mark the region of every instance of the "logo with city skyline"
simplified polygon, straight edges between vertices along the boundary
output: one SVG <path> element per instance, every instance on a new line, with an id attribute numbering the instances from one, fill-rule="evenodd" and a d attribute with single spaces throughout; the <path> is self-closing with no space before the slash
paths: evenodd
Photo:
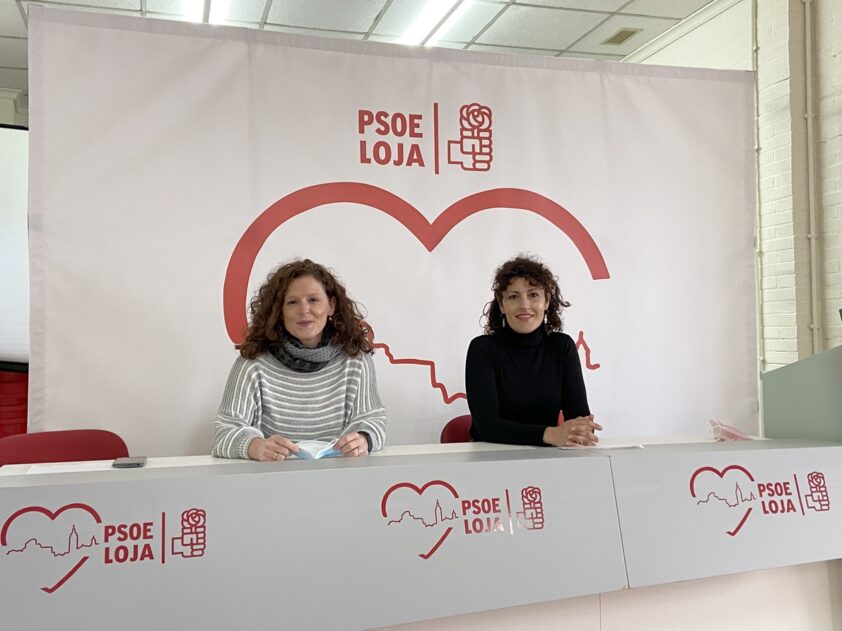
<path id="1" fill-rule="evenodd" d="M 830 510 L 830 499 L 824 474 L 817 471 L 810 472 L 800 480 L 798 475 L 772 481 L 758 480 L 745 466 L 733 464 L 720 469 L 710 466 L 699 467 L 690 476 L 690 494 L 698 507 L 728 513 L 726 534 L 732 537 L 737 536 L 745 526 L 753 512 L 762 516 L 780 517 L 799 515 L 806 518 L 810 511 L 822 513 Z"/>
<path id="2" fill-rule="evenodd" d="M 51 594 L 61 587 L 88 562 L 95 548 L 101 544 L 96 535 L 102 520 L 97 511 L 87 504 L 71 503 L 52 511 L 39 505 L 19 509 L 6 520 L 0 532 L 0 546 L 7 549 L 3 551 L 5 556 L 24 556 L 28 559 L 51 560 L 55 570 L 53 574 L 47 577 L 47 585 L 41 586 L 43 592 Z"/>
<path id="3" fill-rule="evenodd" d="M 505 488 L 502 494 L 493 496 L 470 497 L 460 496 L 454 486 L 443 480 L 432 480 L 420 486 L 409 482 L 396 483 L 387 489 L 381 500 L 380 512 L 387 526 L 413 531 L 413 538 L 421 543 L 422 549 L 416 556 L 426 560 L 433 556 L 453 533 L 472 536 L 505 533 L 512 535 L 518 530 L 534 531 L 544 529 L 545 518 L 541 488 L 534 486 L 523 487 L 516 494 Z"/>
<path id="4" fill-rule="evenodd" d="M 33 576 L 42 592 L 50 595 L 63 586 L 87 564 L 94 562 L 103 566 L 130 566 L 137 563 L 151 562 L 166 563 L 168 557 L 194 558 L 204 556 L 206 548 L 206 513 L 204 509 L 192 508 L 182 511 L 174 534 L 167 534 L 167 514 L 163 512 L 152 519 L 105 522 L 98 511 L 89 504 L 74 501 L 54 510 L 41 506 L 27 506 L 16 511 L 7 518 L 0 529 L 0 556 L 4 561 L 0 569 L 26 582 L 25 576 Z"/>

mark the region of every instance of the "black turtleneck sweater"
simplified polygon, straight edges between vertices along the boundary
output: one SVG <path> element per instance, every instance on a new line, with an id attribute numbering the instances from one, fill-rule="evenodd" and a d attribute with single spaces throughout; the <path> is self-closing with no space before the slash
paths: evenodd
<path id="1" fill-rule="evenodd" d="M 473 419 L 471 435 L 476 440 L 500 443 L 542 445 L 544 428 L 557 424 L 559 411 L 563 411 L 565 420 L 590 414 L 578 353 L 573 339 L 563 333 L 545 333 L 543 326 L 528 334 L 519 334 L 506 327 L 496 333 L 475 338 L 469 346 L 466 363 L 466 387 L 469 408 Z"/>

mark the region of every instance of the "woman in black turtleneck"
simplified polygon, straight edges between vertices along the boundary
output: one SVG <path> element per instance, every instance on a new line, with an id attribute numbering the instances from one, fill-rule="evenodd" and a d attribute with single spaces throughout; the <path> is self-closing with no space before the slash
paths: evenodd
<path id="1" fill-rule="evenodd" d="M 472 420 L 471 435 L 476 440 L 501 443 L 562 446 L 593 445 L 598 441 L 594 431 L 603 429 L 590 413 L 577 349 L 572 338 L 562 332 L 561 310 L 571 304 L 563 300 L 556 279 L 548 268 L 534 258 L 519 255 L 496 270 L 493 287 L 494 298 L 486 307 L 485 335 L 475 338 L 469 346 L 466 364 L 466 389 Z M 567 420 L 559 424 L 561 417 Z"/>

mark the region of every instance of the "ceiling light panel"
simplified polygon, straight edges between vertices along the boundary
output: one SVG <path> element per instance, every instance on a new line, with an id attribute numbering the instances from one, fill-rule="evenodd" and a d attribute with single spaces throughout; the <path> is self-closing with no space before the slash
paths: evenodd
<path id="1" fill-rule="evenodd" d="M 229 0 L 229 3 L 226 20 L 231 21 L 257 23 L 261 20 L 264 6 L 263 0 Z M 211 7 L 213 16 L 214 6 L 218 0 L 213 0 Z"/>
<path id="2" fill-rule="evenodd" d="M 660 0 L 633 0 L 629 5 L 623 8 L 623 13 L 630 13 L 653 16 L 668 17 L 682 19 L 690 15 L 706 5 L 711 3 L 711 0 L 671 0 L 667 2 Z"/>
<path id="3" fill-rule="evenodd" d="M 204 21 L 205 13 L 205 0 L 181 0 L 181 15 L 184 20 L 196 23 L 200 23 Z"/>
<path id="4" fill-rule="evenodd" d="M 426 43 L 441 24 L 450 18 L 460 5 L 460 0 L 427 0 L 420 12 L 402 35 L 402 43 L 410 45 L 415 45 Z"/>
<path id="5" fill-rule="evenodd" d="M 393 0 L 378 24 L 374 29 L 373 34 L 395 37 L 401 37 L 418 18 L 426 4 L 427 0 Z"/>
<path id="6" fill-rule="evenodd" d="M 147 11 L 168 16 L 184 16 L 189 8 L 186 5 L 185 0 L 147 0 Z"/>
<path id="7" fill-rule="evenodd" d="M 228 19 L 230 11 L 231 0 L 212 0 L 210 4 L 209 10 L 208 23 L 217 25 L 224 24 Z"/>
<path id="8" fill-rule="evenodd" d="M 600 14 L 558 10 L 546 8 L 511 5 L 478 40 L 477 44 L 494 44 L 528 48 L 534 48 L 550 50 L 559 50 L 564 49 L 602 21 L 605 16 Z"/>
<path id="9" fill-rule="evenodd" d="M 437 39 L 456 42 L 467 42 L 472 40 L 482 29 L 487 24 L 505 7 L 502 5 L 483 2 L 473 1 L 455 23 L 448 29 L 446 33 L 436 33 Z"/>
<path id="10" fill-rule="evenodd" d="M 613 12 L 617 10 L 629 1 L 627 0 L 516 0 L 516 3 L 548 6 L 560 8 L 575 9 L 583 9 L 592 11 Z M 664 0 L 656 0 L 662 2 Z"/>
<path id="11" fill-rule="evenodd" d="M 459 19 L 444 33 L 436 33 L 436 39 L 452 42 L 468 42 L 505 6 L 501 4 L 471 0 L 458 7 L 454 10 L 453 15 L 459 14 Z M 387 11 L 375 29 L 374 34 L 402 37 L 419 16 L 427 0 L 394 0 Z M 463 12 L 461 7 L 467 7 Z"/>
<path id="12" fill-rule="evenodd" d="M 596 53 L 624 56 L 636 50 L 651 40 L 678 23 L 678 19 L 664 18 L 638 17 L 622 15 L 616 15 L 608 19 L 581 40 L 575 43 L 571 49 L 577 52 Z M 626 40 L 622 45 L 602 44 L 605 40 L 613 36 L 619 31 L 626 28 L 633 29 L 640 29 L 640 32 Z"/>
<path id="13" fill-rule="evenodd" d="M 266 22 L 301 27 L 360 32 L 367 32 L 383 5 L 385 0 L 275 0 L 272 5 Z"/>

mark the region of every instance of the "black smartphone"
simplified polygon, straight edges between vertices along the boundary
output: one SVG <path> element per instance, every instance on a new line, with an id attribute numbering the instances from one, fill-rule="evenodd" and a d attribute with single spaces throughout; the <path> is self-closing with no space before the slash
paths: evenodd
<path id="1" fill-rule="evenodd" d="M 114 460 L 111 467 L 118 468 L 134 468 L 143 467 L 147 460 L 146 456 L 140 456 L 136 457 L 121 457 Z"/>

